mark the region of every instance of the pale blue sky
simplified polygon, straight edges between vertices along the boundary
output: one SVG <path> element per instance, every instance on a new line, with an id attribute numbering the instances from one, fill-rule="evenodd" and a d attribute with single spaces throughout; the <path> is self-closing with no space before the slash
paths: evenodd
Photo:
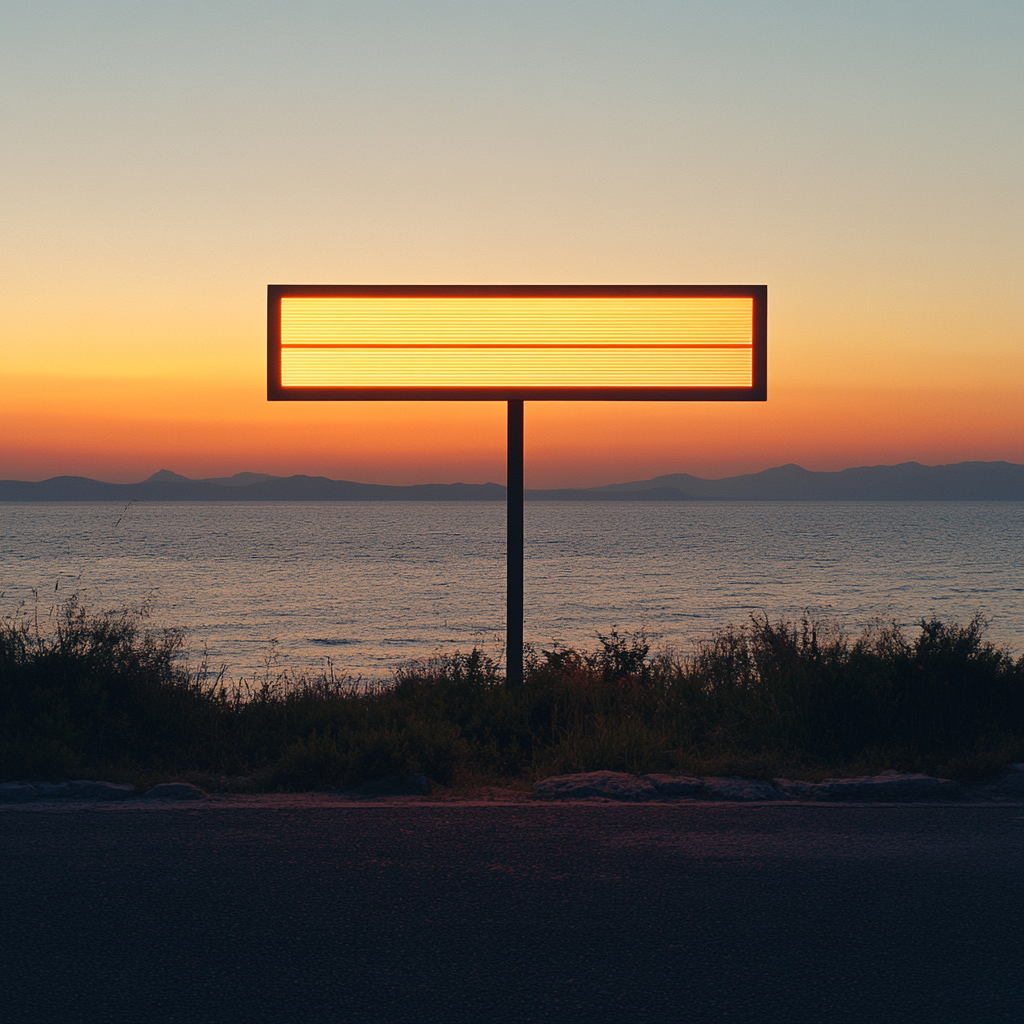
<path id="1" fill-rule="evenodd" d="M 1019 3 L 524 3 L 175 3 L 22 3 L 4 6 L 3 92 L 9 229 L 31 248 L 92 236 L 109 257 L 163 272 L 168 258 L 192 259 L 221 270 L 237 250 L 288 279 L 333 271 L 345 278 L 585 277 L 591 279 L 764 280 L 768 272 L 820 273 L 822 258 L 856 276 L 912 262 L 927 272 L 989 276 L 1020 255 L 1024 7 Z M 141 231 L 153 240 L 143 247 L 128 240 Z"/>

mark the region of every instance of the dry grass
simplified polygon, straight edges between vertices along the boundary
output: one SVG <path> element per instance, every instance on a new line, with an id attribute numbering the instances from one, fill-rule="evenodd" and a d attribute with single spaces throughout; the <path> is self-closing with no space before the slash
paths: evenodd
<path id="1" fill-rule="evenodd" d="M 893 625 L 850 638 L 835 626 L 753 619 L 745 625 L 725 627 L 689 656 L 652 655 L 643 634 L 598 636 L 600 649 L 529 652 L 525 686 L 508 691 L 496 665 L 478 651 L 452 654 L 404 667 L 392 682 L 368 688 L 331 675 L 291 678 L 286 673 L 229 685 L 202 667 L 191 674 L 175 660 L 183 639 L 179 632 L 147 633 L 142 618 L 124 611 L 93 616 L 73 600 L 63 607 L 56 629 L 46 632 L 24 619 L 0 624 L 0 776 L 3 780 L 96 777 L 146 784 L 181 776 L 226 789 L 301 790 L 339 788 L 394 774 L 424 773 L 441 789 L 485 792 L 487 787 L 520 791 L 546 775 L 601 769 L 817 779 L 830 775 L 872 773 L 888 768 L 931 771 L 969 783 L 1024 755 L 1024 662 L 987 642 L 981 618 L 963 625 L 924 621 L 912 637 Z"/>

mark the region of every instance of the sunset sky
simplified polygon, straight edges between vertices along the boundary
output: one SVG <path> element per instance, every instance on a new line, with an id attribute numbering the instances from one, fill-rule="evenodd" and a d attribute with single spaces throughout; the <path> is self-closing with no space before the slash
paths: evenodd
<path id="1" fill-rule="evenodd" d="M 164 467 L 196 478 L 251 471 L 397 483 L 504 480 L 505 407 L 498 403 L 267 403 L 266 396 L 266 286 L 274 284 L 767 284 L 769 300 L 767 403 L 528 403 L 525 412 L 526 486 L 593 485 L 680 471 L 719 477 L 794 461 L 814 470 L 880 463 L 1024 459 L 1024 3 L 482 2 L 44 2 L 0 4 L 0 131 L 3 135 L 0 370 L 0 476 L 24 480 L 70 473 L 131 482 Z"/>

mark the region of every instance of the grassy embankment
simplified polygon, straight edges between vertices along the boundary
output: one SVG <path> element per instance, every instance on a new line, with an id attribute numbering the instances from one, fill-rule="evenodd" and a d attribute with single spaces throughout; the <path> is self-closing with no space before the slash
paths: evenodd
<path id="1" fill-rule="evenodd" d="M 422 772 L 440 786 L 525 785 L 548 775 L 598 769 L 807 778 L 895 769 L 929 771 L 969 783 L 1024 755 L 1024 662 L 987 642 L 980 619 L 963 626 L 924 621 L 912 637 L 891 626 L 853 639 L 810 622 L 772 623 L 763 619 L 722 630 L 690 657 L 652 656 L 644 636 L 601 636 L 597 653 L 563 650 L 530 656 L 525 686 L 508 692 L 494 664 L 478 652 L 447 655 L 403 669 L 390 684 L 366 687 L 330 676 L 290 678 L 285 674 L 227 686 L 204 669 L 190 673 L 174 661 L 183 637 L 174 632 L 147 634 L 139 618 L 128 613 L 89 615 L 72 600 L 53 631 L 42 632 L 24 620 L 0 625 L 0 776 L 2 780 L 96 778 L 142 784 L 182 777 L 208 784 L 207 776 L 248 776 L 253 790 L 342 788 L 379 776 Z"/>

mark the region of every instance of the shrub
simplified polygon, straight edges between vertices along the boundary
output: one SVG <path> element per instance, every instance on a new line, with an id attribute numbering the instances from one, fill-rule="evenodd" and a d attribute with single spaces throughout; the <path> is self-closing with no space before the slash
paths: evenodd
<path id="1" fill-rule="evenodd" d="M 5 779 L 89 776 L 128 780 L 194 773 L 249 775 L 264 789 L 345 788 L 376 777 L 422 773 L 443 786 L 482 781 L 526 782 L 546 774 L 593 770 L 832 774 L 889 767 L 939 770 L 966 781 L 1024 755 L 1024 661 L 988 643 L 980 617 L 964 625 L 925 620 L 912 638 L 892 624 L 851 639 L 836 627 L 810 621 L 773 622 L 762 616 L 718 631 L 690 657 L 651 653 L 645 634 L 598 634 L 599 651 L 528 651 L 525 685 L 508 691 L 496 664 L 479 651 L 442 655 L 403 667 L 391 682 L 368 685 L 330 675 L 290 677 L 286 672 L 229 685 L 202 666 L 192 674 L 176 660 L 183 639 L 179 631 L 146 632 L 144 618 L 124 611 L 91 616 L 72 599 L 50 633 L 14 620 L 0 624 L 0 772 Z"/>

